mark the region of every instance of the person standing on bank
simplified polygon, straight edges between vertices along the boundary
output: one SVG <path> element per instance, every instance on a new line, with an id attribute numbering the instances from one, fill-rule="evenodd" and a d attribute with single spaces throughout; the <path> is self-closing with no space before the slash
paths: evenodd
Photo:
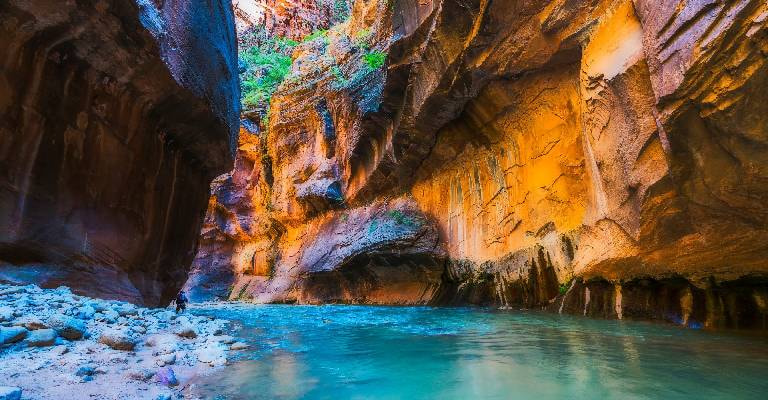
<path id="1" fill-rule="evenodd" d="M 175 301 L 176 303 L 176 311 L 177 315 L 180 311 L 183 312 L 186 308 L 186 304 L 188 300 L 183 290 L 178 293 L 178 294 Z"/>

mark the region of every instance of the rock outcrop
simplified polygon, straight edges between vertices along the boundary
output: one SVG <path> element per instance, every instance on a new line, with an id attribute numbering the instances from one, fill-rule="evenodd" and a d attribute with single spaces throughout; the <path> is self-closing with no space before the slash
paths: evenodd
<path id="1" fill-rule="evenodd" d="M 556 0 L 547 2 L 427 1 L 404 0 L 388 2 L 356 1 L 350 21 L 330 29 L 327 39 L 305 42 L 296 49 L 291 74 L 272 97 L 267 130 L 258 134 L 261 163 L 252 163 L 263 199 L 248 206 L 248 213 L 269 222 L 248 239 L 224 259 L 252 260 L 250 265 L 224 261 L 235 276 L 228 296 L 267 302 L 357 302 L 467 304 L 531 307 L 610 318 L 662 318 L 691 326 L 764 328 L 768 309 L 768 158 L 768 97 L 768 6 L 764 1 L 702 2 L 639 0 Z M 393 224 L 394 229 L 366 235 L 361 225 L 372 224 L 370 216 L 396 212 L 419 221 L 420 234 L 407 224 Z M 401 272 L 416 265 L 413 274 Z"/>
<path id="2" fill-rule="evenodd" d="M 211 179 L 230 168 L 237 139 L 239 107 L 235 30 L 231 5 L 225 1 L 208 2 L 127 0 L 62 2 L 9 0 L 0 4 L 0 53 L 4 61 L 0 69 L 0 280 L 35 282 L 46 287 L 66 284 L 81 293 L 154 305 L 170 300 L 184 281 L 194 255 Z"/>
<path id="3" fill-rule="evenodd" d="M 320 29 L 328 29 L 332 24 L 343 21 L 346 17 L 353 0 L 232 0 L 236 20 L 236 24 L 239 33 L 244 33 L 255 28 L 263 28 L 271 35 L 284 37 L 294 40 L 300 40 L 314 31 Z"/>

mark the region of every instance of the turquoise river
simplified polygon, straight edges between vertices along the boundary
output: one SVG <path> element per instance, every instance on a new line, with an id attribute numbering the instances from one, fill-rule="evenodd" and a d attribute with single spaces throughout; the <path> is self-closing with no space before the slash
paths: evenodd
<path id="1" fill-rule="evenodd" d="M 228 366 L 197 381 L 189 390 L 195 395 L 208 399 L 629 399 L 768 399 L 768 341 L 765 337 L 736 333 L 695 330 L 655 323 L 602 320 L 542 313 L 474 308 L 249 305 L 235 304 L 197 307 L 191 311 L 196 314 L 211 315 L 238 321 L 232 334 L 245 338 L 251 347 Z"/>

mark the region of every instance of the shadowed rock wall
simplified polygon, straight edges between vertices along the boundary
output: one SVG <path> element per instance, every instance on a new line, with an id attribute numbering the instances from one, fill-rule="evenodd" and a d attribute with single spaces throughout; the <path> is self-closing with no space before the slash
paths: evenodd
<path id="1" fill-rule="evenodd" d="M 0 68 L 0 280 L 31 281 L 46 286 L 66 285 L 81 293 L 155 305 L 170 300 L 184 281 L 194 255 L 211 178 L 230 168 L 237 137 L 239 106 L 235 38 L 231 5 L 225 1 L 208 2 L 127 0 L 63 2 L 10 0 L 0 4 L 0 52 L 3 62 Z"/>

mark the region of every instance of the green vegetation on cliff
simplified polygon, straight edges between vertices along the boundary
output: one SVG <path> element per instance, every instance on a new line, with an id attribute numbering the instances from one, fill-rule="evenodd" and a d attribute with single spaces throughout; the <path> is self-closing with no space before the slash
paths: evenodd
<path id="1" fill-rule="evenodd" d="M 381 68 L 385 64 L 387 55 L 386 53 L 379 51 L 372 51 L 363 55 L 363 63 L 371 70 L 375 70 Z"/>
<path id="2" fill-rule="evenodd" d="M 268 105 L 272 95 L 277 89 L 280 84 L 290 72 L 292 63 L 291 53 L 298 42 L 279 37 L 262 40 L 260 44 L 241 49 L 240 59 L 241 64 L 242 107 L 249 110 L 264 108 L 263 116 L 267 114 Z"/>

